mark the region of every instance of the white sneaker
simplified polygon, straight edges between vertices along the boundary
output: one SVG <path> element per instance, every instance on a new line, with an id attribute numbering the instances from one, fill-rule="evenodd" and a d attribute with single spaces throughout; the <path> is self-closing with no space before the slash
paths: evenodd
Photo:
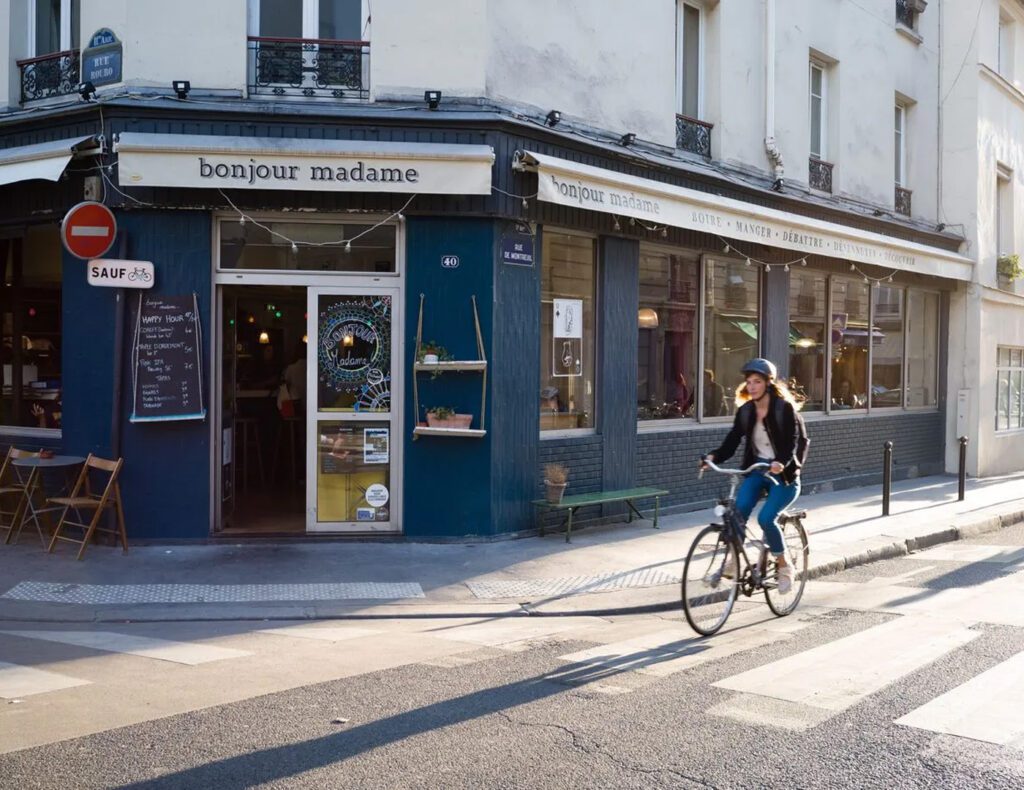
<path id="1" fill-rule="evenodd" d="M 792 588 L 794 575 L 792 566 L 788 564 L 784 566 L 777 565 L 776 570 L 777 588 L 779 593 L 784 595 L 789 593 Z"/>
<path id="2" fill-rule="evenodd" d="M 737 568 L 735 558 L 732 552 L 729 552 L 722 572 L 722 577 L 731 579 L 736 576 Z"/>

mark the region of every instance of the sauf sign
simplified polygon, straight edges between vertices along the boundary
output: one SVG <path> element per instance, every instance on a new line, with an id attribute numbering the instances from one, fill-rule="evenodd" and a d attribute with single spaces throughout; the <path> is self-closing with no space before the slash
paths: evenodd
<path id="1" fill-rule="evenodd" d="M 153 263 L 146 261 L 110 259 L 97 259 L 89 261 L 87 272 L 88 285 L 105 287 L 148 289 L 153 287 L 155 276 Z"/>

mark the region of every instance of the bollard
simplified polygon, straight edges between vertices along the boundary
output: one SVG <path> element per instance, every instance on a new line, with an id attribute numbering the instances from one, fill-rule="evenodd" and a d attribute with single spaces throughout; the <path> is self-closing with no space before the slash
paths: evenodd
<path id="1" fill-rule="evenodd" d="M 959 458 L 958 481 L 958 501 L 963 501 L 965 497 L 966 461 L 968 438 L 966 435 L 959 437 Z"/>
<path id="2" fill-rule="evenodd" d="M 886 441 L 884 444 L 883 469 L 883 485 L 882 516 L 888 516 L 890 511 L 890 500 L 892 477 L 892 459 L 893 441 Z"/>

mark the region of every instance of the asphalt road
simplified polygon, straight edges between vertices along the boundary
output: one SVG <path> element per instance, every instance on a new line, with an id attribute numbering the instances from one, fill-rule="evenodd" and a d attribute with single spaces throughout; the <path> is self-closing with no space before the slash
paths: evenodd
<path id="1" fill-rule="evenodd" d="M 0 788 L 139 787 L 152 788 L 660 788 L 988 788 L 1024 787 L 1024 615 L 1024 528 L 1018 528 L 863 567 L 810 583 L 799 614 L 778 621 L 761 602 L 740 607 L 725 631 L 709 640 L 696 640 L 680 615 L 610 618 L 519 618 L 514 620 L 303 624 L 297 633 L 254 631 L 255 625 L 226 623 L 74 628 L 109 633 L 101 650 L 50 625 L 45 639 L 25 624 L 0 624 L 0 661 L 80 680 L 81 684 L 0 701 Z M 146 643 L 117 642 L 116 634 L 197 646 L 200 652 Z"/>

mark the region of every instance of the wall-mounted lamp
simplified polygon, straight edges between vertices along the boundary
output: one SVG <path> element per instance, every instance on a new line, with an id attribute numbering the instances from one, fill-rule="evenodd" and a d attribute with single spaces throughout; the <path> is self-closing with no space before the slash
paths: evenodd
<path id="1" fill-rule="evenodd" d="M 308 334 L 304 334 L 302 337 L 302 341 L 304 344 L 308 344 Z"/>
<path id="2" fill-rule="evenodd" d="M 556 126 L 561 120 L 561 112 L 553 109 L 547 114 L 546 119 L 546 124 L 551 127 Z"/>
<path id="3" fill-rule="evenodd" d="M 631 132 L 622 135 L 619 141 L 620 145 L 626 146 L 630 146 L 634 144 L 636 140 L 636 134 Z"/>
<path id="4" fill-rule="evenodd" d="M 638 312 L 638 320 L 639 328 L 646 329 L 654 329 L 659 327 L 659 318 L 657 312 L 651 308 L 640 308 Z"/>
<path id="5" fill-rule="evenodd" d="M 91 101 L 96 95 L 96 89 L 94 85 L 90 80 L 79 84 L 77 90 L 82 99 L 86 101 Z"/>
<path id="6" fill-rule="evenodd" d="M 267 331 L 261 331 L 258 338 L 258 342 L 262 345 L 266 345 L 270 343 L 270 339 L 269 335 Z"/>
<path id="7" fill-rule="evenodd" d="M 179 99 L 186 99 L 191 88 L 190 81 L 186 80 L 174 80 L 172 83 L 172 88 Z"/>
<path id="8" fill-rule="evenodd" d="M 434 110 L 438 108 L 442 95 L 441 91 L 435 90 L 428 90 L 424 92 L 424 101 L 427 102 L 429 109 Z"/>

